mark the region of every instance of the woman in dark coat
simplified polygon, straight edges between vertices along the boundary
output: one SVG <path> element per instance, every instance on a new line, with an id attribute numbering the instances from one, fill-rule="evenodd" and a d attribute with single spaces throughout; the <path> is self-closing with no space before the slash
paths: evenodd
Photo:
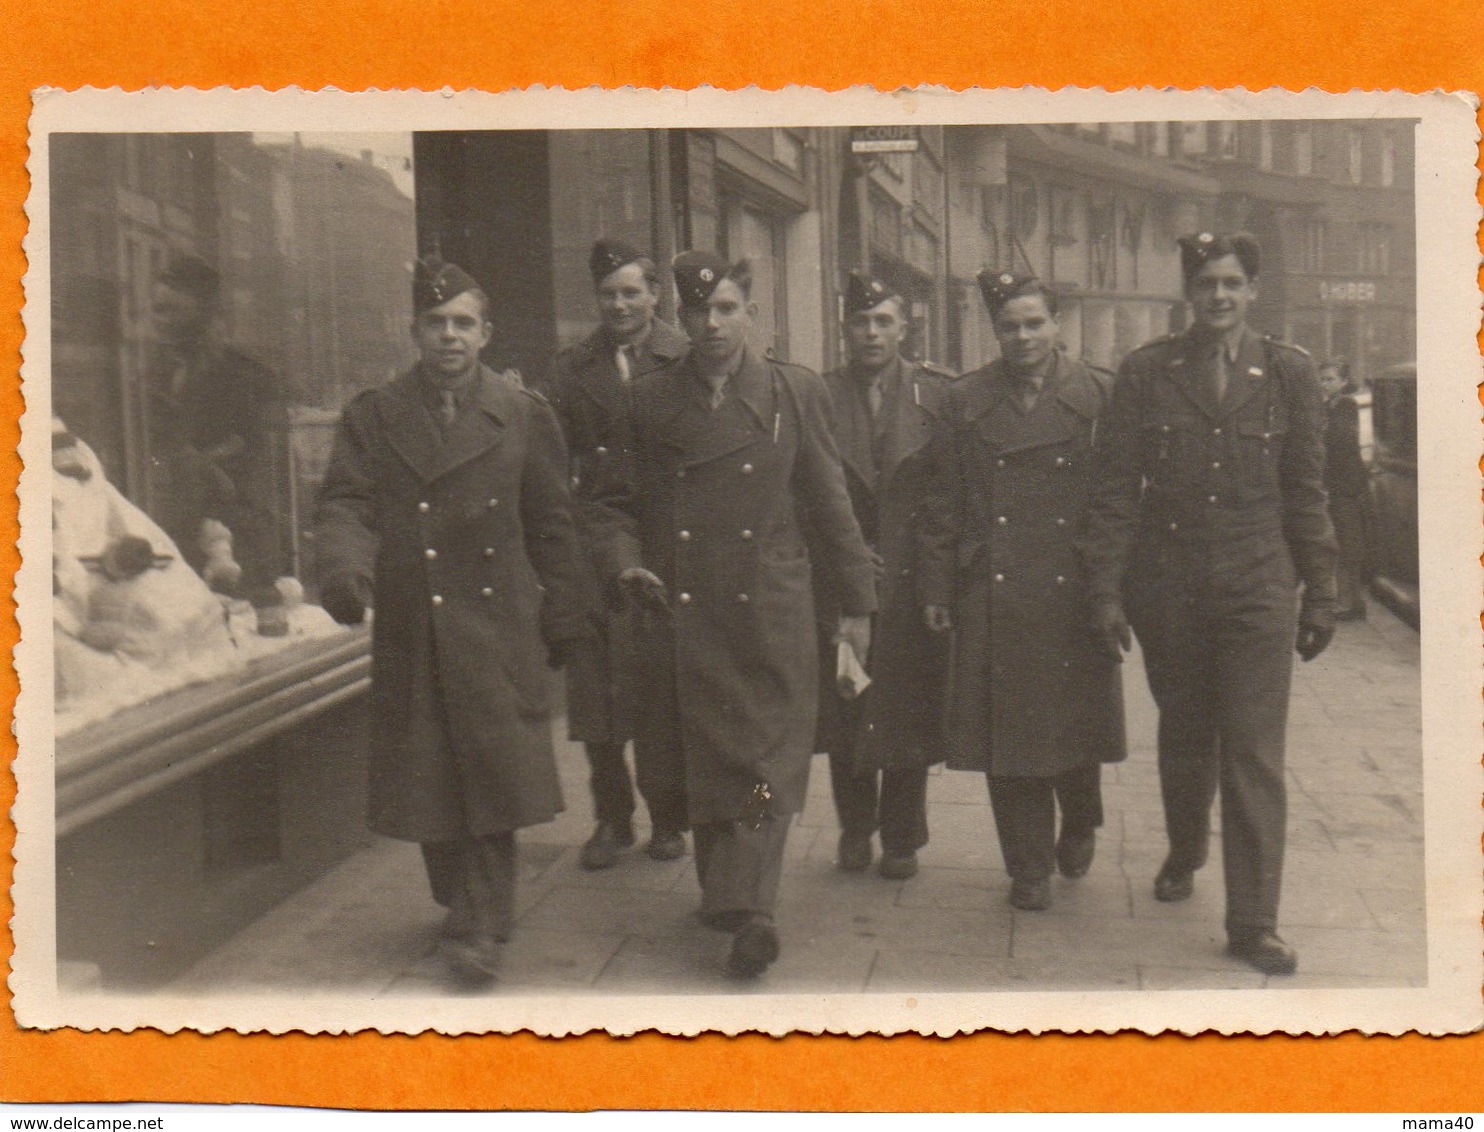
<path id="1" fill-rule="evenodd" d="M 930 446 L 930 490 L 924 502 L 918 589 L 930 629 L 955 634 L 947 725 L 950 768 L 985 771 L 1003 856 L 1012 882 L 1010 902 L 1023 910 L 1047 908 L 1052 870 L 1078 878 L 1090 867 L 1102 814 L 1098 764 L 1122 760 L 1125 750 L 1120 670 L 1090 631 L 1074 540 L 1089 498 L 1090 450 L 1109 392 L 1108 379 L 1058 351 L 1054 296 L 1034 278 L 985 273 L 979 278 L 1003 357 L 951 385 L 948 408 Z M 1062 812 L 1061 837 L 1054 832 L 1058 802 Z"/>

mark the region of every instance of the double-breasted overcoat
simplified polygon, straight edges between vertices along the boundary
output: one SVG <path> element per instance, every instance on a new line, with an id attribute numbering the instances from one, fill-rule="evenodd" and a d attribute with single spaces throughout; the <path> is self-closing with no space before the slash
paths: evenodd
<path id="1" fill-rule="evenodd" d="M 654 617 L 641 635 L 647 684 L 640 734 L 657 749 L 680 750 L 685 769 L 690 823 L 732 821 L 742 814 L 759 781 L 770 784 L 774 814 L 796 813 L 803 805 L 815 730 L 818 679 L 814 613 L 805 523 L 811 523 L 820 562 L 847 614 L 864 615 L 875 611 L 874 569 L 850 505 L 840 461 L 827 421 L 827 392 L 818 374 L 745 351 L 716 409 L 689 356 L 637 383 L 633 401 L 633 466 L 605 496 L 619 518 L 605 543 L 606 577 L 642 565 L 663 580 L 670 600 L 667 614 Z"/>
<path id="2" fill-rule="evenodd" d="M 945 410 L 949 375 L 900 358 L 883 377 L 882 418 L 873 422 L 861 382 L 845 367 L 823 376 L 831 398 L 831 427 L 842 458 L 850 500 L 868 546 L 878 555 L 878 613 L 874 623 L 868 669 L 873 681 L 857 702 L 845 702 L 833 691 L 838 660 L 834 639 L 840 602 L 821 573 L 816 588 L 822 684 L 816 745 L 822 752 L 852 752 L 857 771 L 932 765 L 944 760 L 942 714 L 949 642 L 926 629 L 917 593 L 917 543 L 922 501 L 926 492 L 927 450 L 932 428 Z"/>
<path id="3" fill-rule="evenodd" d="M 315 534 L 321 579 L 355 576 L 371 580 L 374 594 L 371 710 L 370 825 L 387 836 L 427 842 L 506 831 L 549 820 L 563 808 L 551 749 L 549 646 L 591 635 L 591 595 L 571 516 L 566 453 L 554 415 L 545 400 L 482 369 L 468 405 L 442 438 L 415 372 L 359 395 L 345 408 L 321 493 Z"/>
<path id="4" fill-rule="evenodd" d="M 1091 631 L 1088 599 L 1074 544 L 1088 505 L 1091 485 L 1091 448 L 1110 391 L 1107 378 L 1059 352 L 1032 410 L 1021 407 L 1014 379 L 1000 360 L 962 377 L 950 387 L 948 406 L 933 439 L 922 529 L 919 596 L 922 605 L 948 606 L 954 620 L 954 649 L 948 711 L 949 766 L 984 771 L 995 777 L 1053 777 L 1087 763 L 1120 761 L 1126 754 L 1120 670 Z"/>
<path id="5" fill-rule="evenodd" d="M 631 351 L 628 382 L 621 378 L 616 361 L 618 346 L 604 327 L 557 356 L 550 381 L 542 387 L 556 413 L 568 447 L 574 515 L 585 550 L 593 554 L 601 519 L 593 499 L 595 488 L 613 462 L 628 460 L 626 424 L 633 382 L 685 355 L 689 347 L 685 335 L 667 323 L 656 320 L 645 340 Z M 576 654 L 567 669 L 567 708 L 569 737 L 577 742 L 623 744 L 634 736 L 636 686 L 640 679 L 629 611 L 611 585 L 603 588 L 599 635 Z"/>

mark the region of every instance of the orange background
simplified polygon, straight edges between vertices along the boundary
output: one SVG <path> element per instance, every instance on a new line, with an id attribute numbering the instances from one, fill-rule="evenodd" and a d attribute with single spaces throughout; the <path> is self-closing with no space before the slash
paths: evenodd
<path id="1" fill-rule="evenodd" d="M 811 0 L 683 4 L 653 0 L 425 0 L 258 0 L 179 0 L 0 4 L 0 311 L 0 353 L 9 376 L 0 385 L 0 569 L 13 573 L 21 287 L 28 93 L 38 86 L 236 85 L 503 89 L 523 85 L 761 86 L 942 83 L 952 86 L 1218 86 L 1484 90 L 1484 8 L 1475 0 L 1220 1 L 1205 5 L 1063 0 Z M 634 1038 L 437 1037 L 178 1036 L 18 1032 L 7 1012 L 0 1022 L 0 1100 L 228 1101 L 396 1108 L 628 1108 L 1466 1111 L 1484 1106 L 1484 1036 L 1452 1039 L 1093 1037 L 979 1035 L 963 1038 Z M 0 610 L 0 648 L 15 641 L 13 607 Z M 15 676 L 0 670 L 0 698 L 13 703 Z M 2 829 L 0 847 L 8 886 L 10 830 Z M 9 807 L 15 784 L 0 776 L 0 806 Z"/>

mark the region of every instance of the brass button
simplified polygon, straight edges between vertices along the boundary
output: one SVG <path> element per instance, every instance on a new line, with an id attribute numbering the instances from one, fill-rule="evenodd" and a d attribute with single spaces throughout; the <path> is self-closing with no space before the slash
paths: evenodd
<path id="1" fill-rule="evenodd" d="M 486 558 L 493 558 L 495 555 L 495 549 L 492 547 L 486 547 L 483 552 L 483 556 Z"/>
<path id="2" fill-rule="evenodd" d="M 1170 522 L 1167 528 L 1171 531 L 1177 531 L 1179 526 L 1177 522 Z"/>
<path id="3" fill-rule="evenodd" d="M 1059 527 L 1064 527 L 1068 521 L 1063 517 L 1057 517 L 1055 520 L 1055 525 Z"/>
<path id="4" fill-rule="evenodd" d="M 686 474 L 685 469 L 680 467 L 675 473 L 677 479 L 684 479 Z"/>
<path id="5" fill-rule="evenodd" d="M 1211 466 L 1213 470 L 1218 470 L 1222 467 L 1220 461 L 1214 461 Z"/>
<path id="6" fill-rule="evenodd" d="M 489 587 L 483 587 L 480 592 L 482 597 L 489 598 L 493 596 L 494 592 L 493 588 Z"/>
<path id="7" fill-rule="evenodd" d="M 441 595 L 435 594 L 431 596 L 431 602 L 435 607 L 443 604 L 443 599 Z"/>
<path id="8" fill-rule="evenodd" d="M 421 501 L 417 504 L 417 508 L 420 513 L 428 513 L 430 510 L 430 504 L 425 501 Z"/>
<path id="9" fill-rule="evenodd" d="M 678 595 L 678 602 L 683 605 L 691 603 L 692 598 L 688 592 L 683 592 Z"/>
<path id="10" fill-rule="evenodd" d="M 1007 517 L 1003 515 L 997 517 L 996 521 L 998 525 L 1006 525 L 1008 521 Z"/>
<path id="11" fill-rule="evenodd" d="M 1213 431 L 1213 435 L 1218 436 L 1222 436 L 1223 432 L 1222 428 L 1216 427 Z"/>
<path id="12" fill-rule="evenodd" d="M 1208 497 L 1208 502 L 1213 504 L 1218 501 L 1218 497 L 1216 495 L 1212 495 Z"/>
<path id="13" fill-rule="evenodd" d="M 437 551 L 433 548 L 427 548 L 424 553 L 427 560 L 435 560 L 438 556 Z"/>
<path id="14" fill-rule="evenodd" d="M 1005 581 L 1005 576 L 1001 573 L 995 573 L 993 580 L 998 583 Z"/>
<path id="15" fill-rule="evenodd" d="M 1055 579 L 1056 584 L 1060 585 L 1065 584 L 1066 579 L 1063 575 L 1058 575 Z"/>
<path id="16" fill-rule="evenodd" d="M 1271 439 L 1271 434 L 1266 432 L 1262 434 L 1262 440 L 1267 441 Z"/>
<path id="17" fill-rule="evenodd" d="M 741 468 L 741 473 L 744 475 L 751 475 L 754 471 L 754 466 L 750 463 L 744 463 Z"/>
<path id="18" fill-rule="evenodd" d="M 487 507 L 490 509 L 494 509 L 498 504 L 498 499 L 494 498 L 490 498 L 487 502 Z"/>
<path id="19" fill-rule="evenodd" d="M 1002 468 L 1006 466 L 1006 462 L 1003 458 L 996 459 L 995 467 Z"/>
<path id="20" fill-rule="evenodd" d="M 1054 462 L 1055 466 L 1060 467 L 1067 465 L 1067 459 L 1063 456 L 1057 456 Z"/>
<path id="21" fill-rule="evenodd" d="M 1171 431 L 1171 427 L 1167 424 L 1161 426 L 1161 431 L 1166 434 Z"/>
<path id="22" fill-rule="evenodd" d="M 608 447 L 599 445 L 595 449 L 597 456 L 606 456 L 608 453 Z"/>
<path id="23" fill-rule="evenodd" d="M 750 599 L 748 593 L 739 593 L 736 600 L 740 603 L 747 603 Z"/>
<path id="24" fill-rule="evenodd" d="M 752 529 L 743 529 L 741 532 L 741 538 L 744 540 L 750 540 L 754 537 Z"/>
<path id="25" fill-rule="evenodd" d="M 691 539 L 691 535 L 689 531 L 683 529 L 678 532 L 678 539 L 683 542 L 689 541 Z"/>

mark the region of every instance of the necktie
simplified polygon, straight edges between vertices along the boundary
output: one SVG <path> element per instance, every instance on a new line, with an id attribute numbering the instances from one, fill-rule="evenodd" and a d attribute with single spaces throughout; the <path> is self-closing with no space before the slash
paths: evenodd
<path id="1" fill-rule="evenodd" d="M 707 379 L 711 390 L 710 407 L 713 411 L 719 408 L 725 400 L 725 389 L 728 378 L 727 374 L 718 379 Z"/>
<path id="2" fill-rule="evenodd" d="M 454 422 L 457 411 L 457 404 L 454 392 L 450 390 L 440 390 L 439 419 L 442 426 L 447 430 Z"/>
<path id="3" fill-rule="evenodd" d="M 1224 398 L 1229 384 L 1227 365 L 1227 356 L 1224 344 L 1218 344 L 1210 367 L 1210 376 L 1211 390 L 1216 404 L 1220 404 Z"/>
<path id="4" fill-rule="evenodd" d="M 630 354 L 631 346 L 623 345 L 616 350 L 615 360 L 620 382 L 626 385 L 631 381 L 631 361 Z"/>
<path id="5" fill-rule="evenodd" d="M 1019 383 L 1018 389 L 1020 404 L 1024 412 L 1028 413 L 1033 411 L 1038 401 L 1041 386 L 1033 380 L 1023 378 Z"/>
<path id="6" fill-rule="evenodd" d="M 871 381 L 867 388 L 867 401 L 871 417 L 874 422 L 879 420 L 884 400 L 884 396 L 881 379 L 877 377 Z"/>

